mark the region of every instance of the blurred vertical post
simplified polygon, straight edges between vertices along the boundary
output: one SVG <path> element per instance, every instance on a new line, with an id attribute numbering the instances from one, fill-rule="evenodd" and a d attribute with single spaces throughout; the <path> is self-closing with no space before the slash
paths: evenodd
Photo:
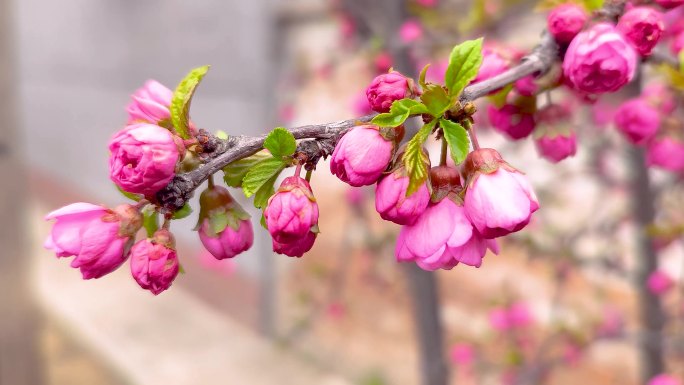
<path id="1" fill-rule="evenodd" d="M 33 298 L 29 283 L 30 259 L 25 246 L 25 202 L 21 199 L 25 196 L 26 183 L 16 144 L 19 134 L 17 128 L 17 96 L 15 55 L 13 53 L 13 8 L 10 0 L 0 0 L 0 179 L 2 183 L 0 190 L 0 276 L 0 308 L 2 312 L 0 319 L 0 384 L 38 385 L 42 383 L 42 368 L 38 338 L 39 314 Z"/>
<path id="2" fill-rule="evenodd" d="M 415 264 L 411 263 L 404 265 L 413 304 L 413 318 L 420 351 L 421 378 L 423 385 L 446 385 L 449 381 L 449 374 L 444 355 L 444 338 L 440 315 L 440 303 L 438 291 L 437 275 L 433 272 L 424 271 Z M 397 1 L 387 0 L 383 15 L 387 22 L 385 36 L 393 58 L 393 68 L 409 77 L 415 77 L 416 73 L 415 66 L 410 57 L 407 46 L 399 43 L 397 39 L 399 29 L 407 17 L 404 1 Z"/>
<path id="3" fill-rule="evenodd" d="M 662 331 L 664 324 L 664 314 L 660 298 L 649 291 L 646 283 L 649 275 L 658 268 L 658 256 L 653 242 L 648 233 L 648 228 L 655 220 L 655 194 L 652 187 L 647 167 L 643 148 L 630 145 L 627 154 L 631 176 L 631 184 L 630 188 L 633 218 L 636 229 L 636 252 L 637 262 L 636 283 L 641 325 L 641 331 L 638 341 L 640 353 L 641 369 L 641 383 L 647 383 L 649 379 L 663 372 L 664 367 Z M 637 76 L 627 92 L 632 96 L 638 96 L 641 92 L 641 76 Z"/>

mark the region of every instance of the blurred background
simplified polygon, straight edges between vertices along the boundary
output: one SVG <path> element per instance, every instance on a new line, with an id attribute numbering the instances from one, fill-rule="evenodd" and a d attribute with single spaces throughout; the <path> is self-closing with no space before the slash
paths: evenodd
<path id="1" fill-rule="evenodd" d="M 571 121 L 581 139 L 577 156 L 556 165 L 538 157 L 532 140 L 512 142 L 487 128 L 485 115 L 478 120 L 483 146 L 497 148 L 511 164 L 526 172 L 539 192 L 542 209 L 528 228 L 503 241 L 500 256 L 488 255 L 481 269 L 459 266 L 453 270 L 429 273 L 395 262 L 393 252 L 398 226 L 381 220 L 373 207 L 373 189 L 351 189 L 330 175 L 325 161 L 311 179 L 321 210 L 321 234 L 312 251 L 297 261 L 271 253 L 269 235 L 255 223 L 255 247 L 233 260 L 216 261 L 202 249 L 193 227 L 195 216 L 173 223 L 185 272 L 171 289 L 156 298 L 138 288 L 125 267 L 102 279 L 82 282 L 79 272 L 41 247 L 50 227 L 42 218 L 47 212 L 71 202 L 83 201 L 113 205 L 124 200 L 108 178 L 108 139 L 125 124 L 129 95 L 151 77 L 173 89 L 191 67 L 213 65 L 192 103 L 192 119 L 200 127 L 235 134 L 263 134 L 278 125 L 292 126 L 335 121 L 369 113 L 363 91 L 373 77 L 393 67 L 415 76 L 425 63 L 434 63 L 428 77 L 439 79 L 452 45 L 472 36 L 485 36 L 488 43 L 527 53 L 536 43 L 545 25 L 545 14 L 533 0 L 251 0 L 206 0 L 199 2 L 172 0 L 0 0 L 0 208 L 0 385 L 189 384 L 431 384 L 642 384 L 658 372 L 684 377 L 684 255 L 681 238 L 684 221 L 682 177 L 645 168 L 641 151 L 632 148 L 611 129 L 611 101 L 587 107 L 571 95 L 553 93 L 554 100 L 578 105 Z M 663 274 L 669 289 L 657 294 L 647 283 L 656 271 Z M 246 209 L 252 205 L 236 191 Z"/>

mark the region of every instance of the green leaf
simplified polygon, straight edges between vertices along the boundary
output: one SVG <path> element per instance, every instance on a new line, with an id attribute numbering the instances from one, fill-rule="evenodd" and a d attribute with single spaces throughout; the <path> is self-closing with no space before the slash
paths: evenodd
<path id="1" fill-rule="evenodd" d="M 288 130 L 282 127 L 277 127 L 270 132 L 264 142 L 264 148 L 268 149 L 274 157 L 292 156 L 295 153 L 297 145 L 295 138 Z"/>
<path id="2" fill-rule="evenodd" d="M 243 180 L 242 185 L 243 191 L 246 197 L 250 197 L 256 193 L 265 185 L 270 181 L 275 179 L 278 175 L 286 166 L 282 159 L 275 158 L 268 158 L 258 163 L 248 171 Z"/>
<path id="3" fill-rule="evenodd" d="M 186 139 L 190 139 L 189 126 L 189 110 L 192 98 L 198 85 L 209 69 L 208 65 L 192 69 L 179 84 L 174 92 L 171 102 L 170 109 L 171 120 L 177 134 Z"/>
<path id="4" fill-rule="evenodd" d="M 402 124 L 412 115 L 418 115 L 430 112 L 427 107 L 419 101 L 409 98 L 406 98 L 394 101 L 388 113 L 383 113 L 375 116 L 371 121 L 371 123 L 380 127 L 396 127 Z"/>
<path id="5" fill-rule="evenodd" d="M 271 178 L 266 181 L 256 192 L 254 196 L 254 204 L 256 208 L 264 209 L 267 205 L 269 198 L 275 193 L 274 184 L 278 176 L 278 173 Z"/>
<path id="6" fill-rule="evenodd" d="M 678 56 L 679 64 L 679 70 L 683 75 L 684 73 L 684 49 L 683 49 L 679 52 Z"/>
<path id="7" fill-rule="evenodd" d="M 583 0 L 584 5 L 587 10 L 589 11 L 593 11 L 602 8 L 604 3 L 604 0 Z"/>
<path id="8" fill-rule="evenodd" d="M 459 124 L 445 119 L 440 120 L 440 125 L 443 129 L 444 137 L 449 145 L 450 153 L 451 157 L 456 165 L 462 163 L 465 159 L 469 150 L 469 141 L 468 134 L 465 128 Z"/>
<path id="9" fill-rule="evenodd" d="M 151 206 L 147 206 L 146 208 L 142 210 L 143 218 L 143 226 L 145 229 L 148 237 L 152 237 L 157 230 L 159 229 L 159 225 L 158 214 Z"/>
<path id="10" fill-rule="evenodd" d="M 142 196 L 140 195 L 127 192 L 122 189 L 117 185 L 115 185 L 117 189 L 121 194 L 127 198 L 137 202 L 141 200 L 142 198 Z"/>
<path id="11" fill-rule="evenodd" d="M 450 55 L 449 64 L 446 71 L 445 78 L 446 86 L 449 91 L 450 96 L 458 97 L 464 89 L 477 75 L 483 59 L 482 52 L 482 38 L 466 41 L 454 47 Z"/>
<path id="12" fill-rule="evenodd" d="M 190 205 L 186 203 L 181 209 L 173 213 L 172 219 L 179 220 L 177 219 L 182 219 L 188 217 L 193 211 Z"/>
<path id="13" fill-rule="evenodd" d="M 428 176 L 429 158 L 423 150 L 423 145 L 437 123 L 437 118 L 429 123 L 425 124 L 407 144 L 406 149 L 403 155 L 403 160 L 409 179 L 409 184 L 406 195 L 409 196 L 415 192 L 426 181 Z"/>
<path id="14" fill-rule="evenodd" d="M 244 178 L 248 171 L 258 163 L 268 158 L 273 158 L 265 149 L 251 156 L 232 162 L 223 168 L 224 176 L 224 180 L 227 185 L 231 187 L 241 187 Z"/>
<path id="15" fill-rule="evenodd" d="M 429 84 L 426 87 L 421 97 L 422 102 L 426 107 L 429 113 L 434 117 L 439 118 L 452 106 L 452 102 L 444 88 L 439 85 Z"/>

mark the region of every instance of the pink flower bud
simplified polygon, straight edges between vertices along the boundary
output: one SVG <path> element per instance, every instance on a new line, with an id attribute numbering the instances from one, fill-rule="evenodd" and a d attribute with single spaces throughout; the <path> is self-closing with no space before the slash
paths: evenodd
<path id="1" fill-rule="evenodd" d="M 110 156 L 110 179 L 122 189 L 127 192 L 151 196 L 168 184 L 174 176 L 175 168 L 180 156 L 177 144 L 169 131 L 161 127 L 150 124 L 136 124 L 128 126 L 114 135 L 109 144 Z"/>
<path id="2" fill-rule="evenodd" d="M 615 121 L 617 129 L 625 135 L 629 141 L 635 144 L 640 144 L 644 143 L 653 137 L 657 132 L 660 125 L 660 114 L 657 109 L 652 106 L 642 98 L 635 98 L 627 101 L 620 106 L 616 112 Z"/>
<path id="3" fill-rule="evenodd" d="M 535 119 L 533 111 L 526 111 L 522 108 L 513 104 L 506 104 L 499 108 L 492 104 L 487 106 L 488 119 L 492 127 L 503 134 L 514 140 L 519 140 L 527 137 L 533 132 L 536 125 Z"/>
<path id="4" fill-rule="evenodd" d="M 420 188 L 407 198 L 406 194 L 409 182 L 409 178 L 406 175 L 405 170 L 402 166 L 401 168 L 386 176 L 379 181 L 376 188 L 375 205 L 377 211 L 383 219 L 402 225 L 413 224 L 417 219 L 426 209 L 430 200 L 430 194 L 426 184 L 421 185 Z"/>
<path id="5" fill-rule="evenodd" d="M 655 3 L 666 9 L 671 9 L 676 8 L 682 5 L 684 5 L 684 0 L 655 0 Z"/>
<path id="6" fill-rule="evenodd" d="M 467 218 L 464 209 L 449 198 L 445 198 L 435 204 L 431 204 L 413 225 L 403 226 L 398 237 L 395 252 L 397 260 L 401 262 L 414 261 L 424 270 L 433 271 L 437 269 L 451 269 L 460 262 L 472 266 L 479 267 L 488 248 L 498 254 L 498 246 L 494 241 L 483 239 L 473 227 Z"/>
<path id="7" fill-rule="evenodd" d="M 402 42 L 406 44 L 411 43 L 420 39 L 423 35 L 423 29 L 419 21 L 413 20 L 408 20 L 401 25 L 399 32 L 399 36 Z"/>
<path id="8" fill-rule="evenodd" d="M 175 244 L 172 234 L 167 230 L 163 229 L 156 232 L 152 238 L 138 241 L 131 249 L 131 259 L 130 263 L 132 276 L 141 287 L 157 295 L 166 290 L 171 286 L 179 271 L 179 264 L 175 248 Z"/>
<path id="9" fill-rule="evenodd" d="M 588 19 L 588 16 L 585 10 L 580 6 L 573 4 L 563 4 L 553 9 L 548 16 L 547 21 L 547 27 L 550 34 L 560 43 L 566 44 L 571 42 L 576 35 L 580 33 Z"/>
<path id="10" fill-rule="evenodd" d="M 531 216 L 539 207 L 539 203 L 530 183 L 524 175 L 504 161 L 494 149 L 479 149 L 470 153 L 466 159 L 464 169 L 467 180 L 467 187 L 464 204 L 466 214 L 476 229 L 486 238 L 496 238 L 522 229 L 529 223 Z"/>
<path id="11" fill-rule="evenodd" d="M 475 79 L 470 83 L 473 84 L 483 81 L 505 72 L 509 66 L 509 61 L 500 54 L 497 50 L 490 48 L 485 48 L 482 52 L 483 58 L 481 66 Z"/>
<path id="12" fill-rule="evenodd" d="M 374 111 L 382 113 L 389 111 L 391 106 L 394 101 L 409 97 L 412 93 L 408 79 L 403 75 L 396 71 L 387 73 L 376 76 L 366 90 L 366 95 L 369 105 Z"/>
<path id="13" fill-rule="evenodd" d="M 649 381 L 647 385 L 681 385 L 681 382 L 676 378 L 672 376 L 665 374 L 661 374 L 654 377 Z"/>
<path id="14" fill-rule="evenodd" d="M 296 239 L 288 243 L 282 243 L 277 241 L 273 238 L 273 251 L 277 253 L 287 255 L 287 256 L 299 258 L 313 247 L 317 235 L 318 234 L 310 230 L 306 235 L 301 238 Z"/>
<path id="15" fill-rule="evenodd" d="M 684 143 L 683 141 L 668 137 L 664 137 L 662 138 L 656 138 L 649 144 L 647 154 L 647 161 L 648 165 L 657 167 L 674 172 L 680 172 L 684 171 Z"/>
<path id="16" fill-rule="evenodd" d="M 101 206 L 84 203 L 74 203 L 49 213 L 45 220 L 56 219 L 55 225 L 44 243 L 44 247 L 55 252 L 58 257 L 64 257 L 75 256 L 71 263 L 72 267 L 79 268 L 84 279 L 99 278 L 117 269 L 127 258 L 126 250 L 130 247 L 136 232 L 142 225 L 142 217 L 136 208 L 130 205 L 122 205 L 112 210 Z"/>
<path id="17" fill-rule="evenodd" d="M 572 87 L 580 91 L 592 94 L 597 94 L 616 91 L 633 79 L 637 63 L 637 55 L 633 48 L 626 42 L 624 37 L 609 23 L 600 23 L 580 33 L 573 39 L 568 48 L 563 63 L 564 74 Z"/>
<path id="18" fill-rule="evenodd" d="M 617 30 L 622 33 L 639 54 L 643 56 L 649 56 L 653 49 L 657 44 L 664 30 L 665 26 L 662 13 L 652 8 L 643 6 L 639 6 L 631 9 L 624 13 L 617 25 Z"/>
<path id="19" fill-rule="evenodd" d="M 226 188 L 216 186 L 206 190 L 201 194 L 200 201 L 201 206 L 199 236 L 203 246 L 217 259 L 232 258 L 250 248 L 253 243 L 253 231 L 249 216 L 238 203 L 233 200 Z"/>
<path id="20" fill-rule="evenodd" d="M 147 80 L 142 87 L 136 90 L 131 96 L 131 101 L 126 108 L 129 116 L 128 120 L 128 124 L 139 123 L 148 123 L 157 124 L 161 121 L 170 119 L 170 113 L 169 108 L 173 95 L 172 91 L 160 83 L 154 80 Z"/>
<path id="21" fill-rule="evenodd" d="M 669 275 L 664 272 L 660 270 L 656 270 L 650 274 L 647 280 L 647 286 L 650 292 L 656 295 L 662 295 L 669 291 L 674 285 L 674 281 Z"/>
<path id="22" fill-rule="evenodd" d="M 356 187 L 375 183 L 387 167 L 393 155 L 394 143 L 384 138 L 377 127 L 370 125 L 354 127 L 340 139 L 332 155 L 330 164 L 331 172 L 344 182 Z"/>
<path id="23" fill-rule="evenodd" d="M 293 176 L 285 179 L 282 183 L 277 192 L 269 199 L 267 208 L 265 209 L 264 214 L 268 230 L 274 240 L 280 243 L 291 243 L 295 241 L 300 240 L 308 234 L 317 224 L 319 215 L 318 206 L 314 197 L 310 186 L 308 182 L 298 176 Z"/>
<path id="24" fill-rule="evenodd" d="M 540 155 L 546 159 L 554 163 L 558 163 L 562 160 L 575 155 L 577 148 L 577 142 L 575 133 L 572 131 L 565 133 L 548 134 L 535 138 L 535 144 Z"/>

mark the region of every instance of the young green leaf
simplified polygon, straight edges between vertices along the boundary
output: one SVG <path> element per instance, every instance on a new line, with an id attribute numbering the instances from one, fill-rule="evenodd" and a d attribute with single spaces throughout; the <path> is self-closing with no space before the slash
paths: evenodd
<path id="1" fill-rule="evenodd" d="M 371 124 L 381 127 L 396 127 L 402 124 L 409 118 L 410 114 L 410 110 L 404 106 L 395 101 L 390 108 L 390 112 L 386 113 L 382 113 L 377 115 L 371 120 Z"/>
<path id="2" fill-rule="evenodd" d="M 427 84 L 426 83 L 426 78 L 427 72 L 431 64 L 428 64 L 424 66 L 420 73 L 419 78 L 419 83 L 421 87 L 425 88 Z"/>
<path id="3" fill-rule="evenodd" d="M 170 109 L 171 120 L 177 134 L 186 139 L 190 139 L 189 126 L 189 110 L 192 98 L 198 85 L 209 69 L 209 65 L 192 69 L 179 84 L 174 92 L 171 102 Z"/>
<path id="4" fill-rule="evenodd" d="M 274 158 L 267 158 L 257 164 L 248 171 L 242 182 L 243 191 L 246 197 L 250 197 L 256 193 L 270 180 L 275 180 L 279 174 L 286 166 L 282 159 Z"/>
<path id="5" fill-rule="evenodd" d="M 143 218 L 143 226 L 145 229 L 148 237 L 152 237 L 159 228 L 158 217 L 158 212 L 153 209 L 152 210 L 149 206 L 142 210 Z"/>
<path id="6" fill-rule="evenodd" d="M 251 156 L 232 162 L 223 168 L 224 176 L 224 180 L 227 185 L 231 187 L 241 187 L 244 178 L 248 171 L 258 163 L 268 158 L 272 158 L 268 151 L 263 150 Z"/>
<path id="7" fill-rule="evenodd" d="M 459 96 L 464 89 L 477 75 L 482 62 L 482 38 L 466 41 L 454 47 L 451 53 L 448 66 L 446 71 L 445 78 L 446 86 L 449 91 L 449 95 L 455 97 Z"/>
<path id="8" fill-rule="evenodd" d="M 193 211 L 190 205 L 186 203 L 181 209 L 173 213 L 172 219 L 179 220 L 177 219 L 182 219 L 188 217 Z"/>
<path id="9" fill-rule="evenodd" d="M 278 176 L 278 173 L 264 183 L 256 192 L 254 196 L 254 204 L 256 208 L 264 209 L 267 205 L 269 198 L 275 193 L 274 184 Z"/>
<path id="10" fill-rule="evenodd" d="M 277 127 L 270 132 L 264 142 L 264 148 L 268 149 L 274 157 L 292 156 L 295 153 L 297 145 L 295 138 L 288 130 L 283 127 Z"/>
<path id="11" fill-rule="evenodd" d="M 444 88 L 439 85 L 429 84 L 425 89 L 421 97 L 422 102 L 426 107 L 429 113 L 434 117 L 439 118 L 452 106 L 452 102 Z"/>
<path id="12" fill-rule="evenodd" d="M 459 124 L 445 119 L 440 119 L 440 126 L 443 130 L 444 136 L 449 146 L 451 158 L 457 166 L 464 161 L 469 151 L 469 141 L 468 134 L 465 128 Z"/>
<path id="13" fill-rule="evenodd" d="M 437 121 L 436 119 L 424 125 L 407 144 L 406 149 L 403 155 L 403 160 L 409 179 L 409 185 L 407 189 L 406 195 L 409 196 L 415 192 L 427 179 L 429 170 L 429 159 L 423 149 L 423 145 L 429 136 Z"/>

